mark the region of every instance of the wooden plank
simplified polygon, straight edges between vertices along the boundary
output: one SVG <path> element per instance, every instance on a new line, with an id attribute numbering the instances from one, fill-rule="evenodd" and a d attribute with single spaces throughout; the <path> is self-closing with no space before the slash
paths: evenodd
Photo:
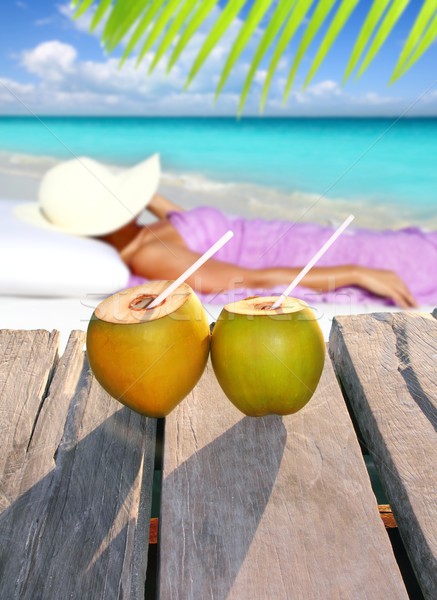
<path id="1" fill-rule="evenodd" d="M 19 483 L 7 484 L 2 494 L 9 502 L 0 519 L 0 561 L 2 572 L 0 583 L 0 596 L 8 599 L 111 598 L 143 598 L 146 567 L 155 439 L 155 421 L 143 418 L 123 407 L 107 395 L 91 375 L 83 350 L 84 332 L 74 332 L 56 369 L 48 391 L 45 395 L 30 436 L 28 426 L 25 456 L 15 469 L 14 476 Z M 3 387 L 1 395 L 2 417 L 5 421 L 15 415 L 14 401 L 20 406 L 30 404 L 29 389 L 44 387 L 41 382 L 35 383 L 42 369 L 40 356 L 25 351 L 24 356 L 18 352 L 13 380 Z M 8 348 L 15 345 L 10 340 L 22 336 L 23 332 L 8 332 L 0 372 L 10 361 Z M 9 393 L 11 388 L 16 393 L 13 398 Z M 14 452 L 9 446 L 7 454 Z"/>
<path id="2" fill-rule="evenodd" d="M 162 599 L 234 599 L 273 598 L 277 600 L 295 598 L 345 599 L 408 598 L 386 533 L 380 517 L 360 449 L 328 357 L 319 389 L 308 405 L 296 415 L 286 417 L 272 416 L 261 418 L 244 417 L 223 395 L 210 366 L 193 392 L 166 420 L 160 527 L 160 595 Z"/>
<path id="3" fill-rule="evenodd" d="M 335 318 L 331 334 L 330 349 L 338 373 L 351 403 L 366 443 L 372 454 L 394 513 L 403 540 L 424 595 L 429 598 L 435 598 L 437 587 L 437 435 L 437 381 L 436 376 L 437 354 L 437 321 L 428 314 L 406 313 L 380 313 L 378 314 Z"/>
<path id="4" fill-rule="evenodd" d="M 18 331 L 0 330 L 0 426 L 2 450 L 0 454 L 0 511 L 5 510 L 23 492 L 22 473 L 23 465 L 27 457 L 27 449 L 33 434 L 36 420 L 46 395 L 46 391 L 58 359 L 59 333 L 40 330 L 32 331 Z"/>

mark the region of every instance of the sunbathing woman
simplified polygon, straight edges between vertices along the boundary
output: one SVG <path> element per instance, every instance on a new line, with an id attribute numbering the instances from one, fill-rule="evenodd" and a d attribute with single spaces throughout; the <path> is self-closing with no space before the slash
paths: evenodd
<path id="1" fill-rule="evenodd" d="M 233 296 L 267 292 L 280 293 L 329 237 L 334 229 L 314 224 L 230 217 L 211 207 L 200 207 L 186 211 L 156 193 L 160 179 L 159 156 L 154 155 L 141 163 L 116 175 L 104 165 L 86 157 L 72 159 L 53 167 L 42 179 L 39 191 L 39 202 L 21 206 L 16 215 L 32 224 L 72 234 L 98 237 L 116 248 L 122 259 L 137 278 L 131 285 L 146 279 L 175 279 L 230 228 L 235 236 L 210 260 L 201 267 L 187 282 L 200 293 L 215 294 L 225 290 L 234 290 Z M 311 294 L 320 294 L 315 300 L 337 301 L 337 294 L 332 298 L 333 291 L 346 288 L 346 296 L 357 302 L 374 299 L 375 295 L 404 308 L 437 303 L 437 233 L 425 233 L 416 228 L 393 231 L 375 231 L 349 228 L 335 243 L 302 281 L 302 286 Z M 160 220 L 150 225 L 138 225 L 136 218 L 145 206 Z"/>
<path id="2" fill-rule="evenodd" d="M 137 224 L 135 219 L 123 227 L 101 238 L 116 248 L 123 260 L 135 275 L 148 279 L 175 279 L 224 233 L 231 228 L 235 237 L 187 281 L 198 292 L 208 293 L 235 288 L 262 289 L 267 290 L 288 284 L 330 235 L 334 229 L 311 224 L 276 221 L 251 220 L 226 216 L 218 210 L 210 207 L 200 207 L 187 211 L 156 194 L 146 207 L 160 220 L 145 227 Z M 375 295 L 389 299 L 401 307 L 415 307 L 418 303 L 407 285 L 394 269 L 406 276 L 410 275 L 411 282 L 421 293 L 431 275 L 417 278 L 417 256 L 411 258 L 409 244 L 419 231 L 415 229 L 396 232 L 385 232 L 354 230 L 344 234 L 302 281 L 302 285 L 313 290 L 323 292 L 347 286 L 357 286 Z M 434 261 L 437 254 L 437 235 L 432 234 L 434 245 Z"/>

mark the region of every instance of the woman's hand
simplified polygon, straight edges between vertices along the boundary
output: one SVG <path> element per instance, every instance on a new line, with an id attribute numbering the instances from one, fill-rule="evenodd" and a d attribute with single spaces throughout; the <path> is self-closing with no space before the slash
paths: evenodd
<path id="1" fill-rule="evenodd" d="M 396 304 L 403 308 L 417 307 L 418 305 L 415 299 L 404 282 L 395 272 L 387 270 L 382 270 L 363 267 L 356 267 L 357 281 L 357 285 L 379 296 L 392 299 L 391 300 Z"/>

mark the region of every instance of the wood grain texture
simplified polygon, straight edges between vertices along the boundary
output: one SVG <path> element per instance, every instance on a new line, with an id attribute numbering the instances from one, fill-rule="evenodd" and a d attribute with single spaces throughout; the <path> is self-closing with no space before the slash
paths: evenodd
<path id="1" fill-rule="evenodd" d="M 353 409 L 366 443 L 371 452 L 394 513 L 400 532 L 424 595 L 431 599 L 436 597 L 437 583 L 437 384 L 437 321 L 429 314 L 405 313 L 376 313 L 378 314 L 334 318 L 330 341 L 330 348 L 336 368 Z"/>
<path id="2" fill-rule="evenodd" d="M 58 359 L 59 333 L 39 330 L 35 331 L 16 331 L 0 330 L 0 426 L 2 450 L 0 454 L 0 510 L 3 511 L 23 493 L 22 470 L 27 457 L 27 451 L 41 406 L 46 396 L 46 391 Z"/>
<path id="3" fill-rule="evenodd" d="M 3 513 L 0 518 L 0 597 L 9 599 L 112 598 L 143 598 L 146 567 L 154 455 L 155 421 L 146 419 L 124 408 L 103 391 L 90 372 L 83 350 L 84 332 L 73 332 L 63 356 L 57 364 L 47 393 L 42 392 L 47 375 L 53 368 L 57 335 L 44 332 L 2 332 L 0 339 L 0 366 L 2 423 L 10 423 L 8 437 L 2 440 L 2 450 L 7 456 L 5 471 L 8 476 L 2 480 Z M 16 454 L 16 437 L 20 440 L 18 458 L 11 460 Z"/>
<path id="4" fill-rule="evenodd" d="M 310 403 L 298 413 L 287 417 L 271 416 L 260 418 L 245 417 L 226 398 L 220 389 L 210 366 L 191 395 L 166 418 L 160 533 L 160 599 L 212 599 L 216 600 L 291 599 L 398 599 L 407 597 L 377 506 L 356 437 L 328 357 L 320 385 Z"/>

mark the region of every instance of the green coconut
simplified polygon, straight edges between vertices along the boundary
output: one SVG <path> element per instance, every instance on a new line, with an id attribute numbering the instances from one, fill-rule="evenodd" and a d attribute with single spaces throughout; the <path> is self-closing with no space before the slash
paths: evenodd
<path id="1" fill-rule="evenodd" d="M 325 355 L 325 344 L 322 332 L 314 314 L 305 302 L 287 297 L 278 309 L 270 308 L 277 297 L 255 297 L 229 304 L 224 307 L 214 327 L 211 342 L 211 360 L 216 377 L 226 395 L 236 407 L 249 416 L 262 416 L 270 414 L 289 415 L 303 408 L 314 394 L 323 370 Z"/>
<path id="2" fill-rule="evenodd" d="M 208 358 L 210 343 L 210 331 L 206 314 L 197 296 L 187 284 L 182 284 L 163 302 L 153 309 L 147 307 L 171 282 L 159 281 L 145 284 L 119 292 L 101 302 L 95 310 L 89 323 L 86 343 L 89 362 L 95 377 L 106 391 L 117 400 L 137 412 L 150 417 L 165 417 L 194 387 L 202 375 Z"/>

